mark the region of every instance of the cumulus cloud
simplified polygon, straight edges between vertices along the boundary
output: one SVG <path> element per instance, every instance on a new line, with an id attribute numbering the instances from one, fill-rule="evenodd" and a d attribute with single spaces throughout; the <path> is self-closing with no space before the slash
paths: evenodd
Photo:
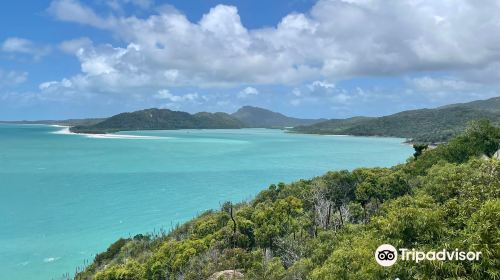
<path id="1" fill-rule="evenodd" d="M 28 76 L 28 74 L 29 73 L 25 72 L 7 71 L 0 68 L 0 88 L 18 85 L 23 83 L 27 80 Z"/>
<path id="2" fill-rule="evenodd" d="M 254 96 L 259 94 L 259 92 L 256 88 L 252 87 L 247 87 L 245 88 L 239 92 L 238 97 L 243 98 L 249 97 L 250 96 Z"/>
<path id="3" fill-rule="evenodd" d="M 75 87 L 83 89 L 106 89 L 117 92 L 140 88 L 155 89 L 176 86 L 192 86 L 211 87 L 268 84 L 298 85 L 312 81 L 311 86 L 333 89 L 334 84 L 330 82 L 359 76 L 402 75 L 419 71 L 445 71 L 469 78 L 468 72 L 498 70 L 490 65 L 500 62 L 500 37 L 491 35 L 500 32 L 500 6 L 494 1 L 487 1 L 479 5 L 467 0 L 447 1 L 422 0 L 418 1 L 346 0 L 319 0 L 308 13 L 295 13 L 285 16 L 275 27 L 252 29 L 244 27 L 237 10 L 234 6 L 218 5 L 212 8 L 197 22 L 192 22 L 183 14 L 173 9 L 164 9 L 146 18 L 132 16 L 100 15 L 89 7 L 76 0 L 53 0 L 48 11 L 59 20 L 88 25 L 108 31 L 125 43 L 121 46 L 82 44 L 75 53 L 80 61 L 82 73 L 70 79 Z M 66 49 L 76 49 L 69 44 Z"/>
<path id="4" fill-rule="evenodd" d="M 38 45 L 29 40 L 24 38 L 14 37 L 9 38 L 5 39 L 1 46 L 1 50 L 4 52 L 10 53 L 27 54 L 33 56 L 36 60 L 46 55 L 50 52 L 50 47 Z"/>
<path id="5" fill-rule="evenodd" d="M 164 89 L 159 91 L 158 92 L 155 96 L 153 97 L 158 99 L 167 100 L 171 102 L 175 102 L 194 101 L 201 97 L 196 93 L 190 93 L 182 95 L 175 95 L 171 93 L 168 89 Z"/>

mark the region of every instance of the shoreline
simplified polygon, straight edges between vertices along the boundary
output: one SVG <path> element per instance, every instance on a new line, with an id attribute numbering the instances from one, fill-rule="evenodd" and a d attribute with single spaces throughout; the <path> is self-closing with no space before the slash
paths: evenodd
<path id="1" fill-rule="evenodd" d="M 371 135 L 359 135 L 339 134 L 330 134 L 316 133 L 312 133 L 298 132 L 290 130 L 285 130 L 285 133 L 296 134 L 308 135 L 312 135 L 326 137 L 358 137 L 379 138 L 392 138 L 405 139 L 405 140 L 401 142 L 401 144 L 413 147 L 414 144 L 417 143 L 404 137 L 391 136 Z"/>
<path id="2" fill-rule="evenodd" d="M 83 136 L 87 138 L 102 139 L 130 139 L 128 140 L 143 139 L 155 140 L 162 139 L 169 139 L 168 137 L 150 136 L 146 136 L 118 134 L 99 134 L 79 133 L 71 132 L 70 130 L 70 126 L 58 125 L 50 125 L 48 126 L 54 127 L 61 128 L 61 130 L 51 132 L 52 134 L 67 135 L 78 135 Z"/>
<path id="3" fill-rule="evenodd" d="M 81 133 L 71 132 L 70 129 L 71 126 L 59 125 L 53 124 L 55 125 L 46 125 L 53 127 L 62 128 L 61 130 L 52 132 L 53 134 L 70 135 L 79 135 L 84 136 L 88 138 L 103 139 L 167 139 L 172 137 L 149 136 L 129 135 L 125 134 L 105 133 L 93 134 L 95 133 Z M 313 135 L 327 137 L 357 137 L 380 138 L 394 138 L 407 139 L 401 142 L 401 144 L 409 146 L 413 146 L 414 142 L 410 141 L 406 138 L 401 137 L 381 136 L 376 135 L 370 136 L 353 135 L 337 134 L 323 134 L 303 133 L 291 132 L 288 130 L 284 130 L 285 133 L 299 134 L 306 135 Z M 212 129 L 200 129 L 198 130 L 212 130 Z M 273 128 L 262 128 L 265 129 L 275 129 Z M 45 125 L 44 123 L 39 125 Z M 214 131 L 219 129 L 213 129 Z"/>

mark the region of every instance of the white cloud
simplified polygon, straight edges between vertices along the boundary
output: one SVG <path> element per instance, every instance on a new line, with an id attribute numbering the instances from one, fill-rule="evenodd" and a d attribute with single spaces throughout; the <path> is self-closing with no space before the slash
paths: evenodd
<path id="1" fill-rule="evenodd" d="M 477 88 L 481 85 L 471 83 L 456 79 L 457 78 L 445 77 L 440 78 L 434 77 L 425 76 L 421 77 L 414 78 L 409 80 L 411 86 L 419 91 L 433 92 L 444 91 L 469 91 Z"/>
<path id="2" fill-rule="evenodd" d="M 312 91 L 314 91 L 321 88 L 322 89 L 326 90 L 330 90 L 335 88 L 335 84 L 327 82 L 328 81 L 315 81 L 308 85 L 308 88 Z"/>
<path id="3" fill-rule="evenodd" d="M 25 72 L 7 71 L 0 69 L 0 88 L 18 85 L 23 83 L 26 82 L 29 73 Z"/>
<path id="4" fill-rule="evenodd" d="M 158 99 L 165 100 L 176 103 L 179 102 L 183 102 L 187 101 L 192 102 L 196 100 L 201 97 L 196 93 L 190 93 L 182 95 L 175 95 L 171 93 L 168 89 L 164 89 L 159 91 L 154 96 L 154 98 Z"/>
<path id="5" fill-rule="evenodd" d="M 116 11 L 123 12 L 123 6 L 129 4 L 131 4 L 135 6 L 145 10 L 151 8 L 155 2 L 151 0 L 104 0 L 109 7 Z"/>
<path id="6" fill-rule="evenodd" d="M 84 49 L 89 47 L 92 45 L 92 41 L 88 38 L 86 37 L 82 37 L 80 38 L 73 39 L 71 40 L 63 41 L 59 46 L 60 49 L 65 52 L 71 54 L 76 54 L 80 52 L 84 51 Z"/>
<path id="7" fill-rule="evenodd" d="M 296 13 L 285 16 L 274 28 L 248 29 L 243 26 L 236 8 L 231 6 L 218 5 L 205 14 L 199 22 L 192 22 L 184 15 L 172 9 L 159 10 L 158 14 L 144 18 L 110 15 L 103 16 L 75 0 L 54 0 L 48 10 L 59 20 L 84 24 L 107 30 L 125 43 L 125 47 L 106 45 L 83 45 L 77 53 L 83 73 L 69 79 L 77 89 L 117 92 L 158 89 L 175 86 L 239 86 L 243 84 L 283 84 L 295 86 L 308 81 L 316 81 L 311 86 L 331 90 L 335 85 L 330 82 L 358 76 L 403 75 L 417 71 L 446 71 L 465 75 L 473 70 L 490 71 L 489 65 L 500 62 L 500 37 L 490 35 L 500 33 L 500 5 L 491 0 L 478 5 L 466 0 L 446 1 L 422 0 L 391 1 L 375 0 L 319 0 L 308 13 Z"/>
<path id="8" fill-rule="evenodd" d="M 87 25 L 93 26 L 99 28 L 110 28 L 113 23 L 113 18 L 111 17 L 106 19 L 102 18 L 98 15 L 90 8 L 81 4 L 78 0 L 55 0 L 51 2 L 48 11 L 60 20 L 74 22 Z"/>
<path id="9" fill-rule="evenodd" d="M 39 84 L 39 89 L 42 91 L 54 91 L 58 89 L 65 88 L 70 88 L 72 87 L 72 83 L 71 81 L 67 79 L 63 79 L 62 81 L 50 81 Z"/>
<path id="10" fill-rule="evenodd" d="M 249 97 L 250 96 L 254 96 L 259 94 L 259 92 L 256 88 L 252 87 L 247 87 L 245 88 L 239 92 L 238 97 L 243 98 Z"/>
<path id="11" fill-rule="evenodd" d="M 24 38 L 14 37 L 9 38 L 5 39 L 1 46 L 1 50 L 4 52 L 13 53 L 18 53 L 32 55 L 36 60 L 46 55 L 50 52 L 50 47 L 38 45 L 29 40 Z"/>
<path id="12" fill-rule="evenodd" d="M 43 91 L 44 90 L 48 89 L 53 86 L 58 84 L 58 82 L 56 81 L 50 81 L 48 82 L 44 82 L 39 85 L 39 89 Z"/>
<path id="13" fill-rule="evenodd" d="M 16 52 L 31 53 L 32 51 L 32 42 L 28 40 L 23 38 L 11 37 L 12 38 L 8 38 L 3 42 L 2 46 L 2 50 L 6 52 Z"/>

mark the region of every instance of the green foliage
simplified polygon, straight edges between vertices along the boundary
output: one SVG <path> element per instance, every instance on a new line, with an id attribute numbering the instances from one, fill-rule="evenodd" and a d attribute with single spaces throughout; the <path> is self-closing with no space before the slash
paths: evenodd
<path id="1" fill-rule="evenodd" d="M 149 279 L 165 279 L 165 275 L 169 279 L 175 279 L 176 274 L 181 273 L 187 266 L 191 258 L 207 250 L 209 238 L 203 239 L 190 239 L 179 241 L 167 241 L 159 247 L 147 263 L 147 267 L 146 274 Z"/>
<path id="2" fill-rule="evenodd" d="M 396 241 L 391 244 L 397 247 L 410 248 L 415 244 L 428 244 L 435 240 L 437 240 L 446 233 L 443 221 L 444 213 L 429 195 L 418 195 L 416 196 L 405 196 L 394 200 L 384 204 L 381 210 L 383 214 L 374 218 L 371 224 L 377 233 L 391 240 Z"/>
<path id="3" fill-rule="evenodd" d="M 257 195 L 253 201 L 236 205 L 225 202 L 220 211 L 208 211 L 175 229 L 168 235 L 154 239 L 144 236 L 118 240 L 105 252 L 96 256 L 94 263 L 78 275 L 76 279 L 186 279 L 207 279 L 216 272 L 235 269 L 244 274 L 245 279 L 288 280 L 310 279 L 317 280 L 344 279 L 465 279 L 500 279 L 500 160 L 487 158 L 500 144 L 500 130 L 485 121 L 471 123 L 462 135 L 434 149 L 426 149 L 419 156 L 411 158 L 406 164 L 388 168 L 359 168 L 352 171 L 336 171 L 308 180 L 287 184 L 272 185 Z M 401 248 L 413 248 L 421 250 L 459 249 L 482 252 L 482 258 L 476 262 L 451 261 L 400 262 L 389 268 L 379 267 L 373 256 L 375 249 L 385 242 Z"/>
<path id="4" fill-rule="evenodd" d="M 98 272 L 94 277 L 95 280 L 134 280 L 145 279 L 145 274 L 144 267 L 140 264 L 134 261 L 130 261 L 125 264 L 114 265 L 101 272 Z"/>
<path id="5" fill-rule="evenodd" d="M 413 174 L 423 174 L 440 161 L 456 163 L 462 163 L 473 157 L 483 156 L 481 155 L 491 156 L 500 146 L 500 128 L 494 127 L 489 121 L 483 120 L 478 121 L 474 121 L 470 123 L 465 133 L 449 141 L 449 143 L 441 145 L 431 151 L 425 152 L 416 160 L 415 160 L 407 167 L 411 168 Z"/>
<path id="6" fill-rule="evenodd" d="M 376 244 L 381 244 L 373 232 L 358 232 L 358 235 L 353 235 L 339 242 L 326 261 L 312 272 L 311 279 L 316 280 L 351 279 L 386 279 L 384 269 L 376 263 L 373 254 L 378 245 Z"/>
<path id="7" fill-rule="evenodd" d="M 279 258 L 274 258 L 268 261 L 264 259 L 260 262 L 256 263 L 252 268 L 248 270 L 247 275 L 247 279 L 252 280 L 258 280 L 262 279 L 271 280 L 278 280 L 283 279 L 286 273 L 285 269 L 282 264 Z"/>
<path id="8" fill-rule="evenodd" d="M 120 239 L 117 241 L 108 247 L 109 248 L 104 252 L 96 255 L 94 262 L 98 265 L 99 265 L 105 262 L 113 259 L 120 251 L 122 247 L 126 244 L 128 240 L 126 239 Z"/>
<path id="9" fill-rule="evenodd" d="M 481 272 L 487 273 L 487 277 L 494 279 L 500 278 L 500 199 L 496 198 L 485 202 L 479 210 L 473 214 L 468 222 L 465 231 L 465 236 L 467 237 L 468 249 L 472 251 L 481 251 L 486 260 L 477 264 L 472 266 L 471 270 L 474 275 L 481 276 Z"/>
<path id="10" fill-rule="evenodd" d="M 299 229 L 300 225 L 297 219 L 303 212 L 302 205 L 302 201 L 299 199 L 291 196 L 284 199 L 280 199 L 270 204 L 261 203 L 257 205 L 252 218 L 255 224 L 255 236 L 257 244 L 265 248 L 272 248 L 275 238 L 284 236 L 288 233 L 296 233 Z"/>

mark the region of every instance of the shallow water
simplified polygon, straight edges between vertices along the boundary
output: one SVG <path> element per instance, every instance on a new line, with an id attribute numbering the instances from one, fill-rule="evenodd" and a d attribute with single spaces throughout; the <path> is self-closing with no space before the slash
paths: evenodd
<path id="1" fill-rule="evenodd" d="M 92 260 L 95 253 L 105 250 L 107 246 L 118 238 L 170 227 L 186 220 L 207 209 L 216 208 L 225 201 L 240 201 L 251 197 L 272 183 L 287 182 L 319 175 L 329 170 L 348 169 L 364 166 L 391 166 L 405 161 L 413 151 L 398 138 L 342 137 L 290 134 L 278 130 L 258 129 L 224 130 L 191 130 L 124 132 L 110 138 L 65 134 L 62 128 L 38 125 L 0 125 L 0 279 L 60 279 L 64 272 L 73 274 L 77 266 L 82 266 L 85 259 Z"/>

